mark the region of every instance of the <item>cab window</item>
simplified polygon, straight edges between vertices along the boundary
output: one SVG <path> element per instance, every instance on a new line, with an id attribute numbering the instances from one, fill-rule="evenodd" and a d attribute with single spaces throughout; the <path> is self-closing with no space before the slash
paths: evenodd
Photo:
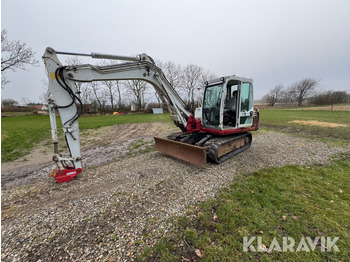
<path id="1" fill-rule="evenodd" d="M 220 110 L 222 91 L 222 84 L 218 84 L 220 85 L 211 86 L 207 87 L 205 91 L 203 106 L 203 124 L 206 125 L 214 126 L 218 126 L 220 121 Z"/>
<path id="2" fill-rule="evenodd" d="M 249 111 L 252 107 L 253 102 L 252 99 L 252 88 L 250 83 L 242 83 L 241 88 L 241 111 Z"/>

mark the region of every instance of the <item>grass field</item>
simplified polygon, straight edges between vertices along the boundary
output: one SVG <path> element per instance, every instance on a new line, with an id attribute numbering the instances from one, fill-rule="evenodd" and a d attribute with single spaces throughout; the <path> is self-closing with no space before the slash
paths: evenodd
<path id="1" fill-rule="evenodd" d="M 321 139 L 330 139 L 350 142 L 350 112 L 346 111 L 335 111 L 313 110 L 298 110 L 276 109 L 265 109 L 260 111 L 260 123 L 262 128 L 274 129 L 307 136 L 320 138 Z M 340 124 L 345 126 L 335 127 L 331 127 L 334 124 Z M 304 124 L 292 122 L 294 121 L 302 121 Z M 313 121 L 317 121 L 319 125 L 313 125 Z"/>
<path id="2" fill-rule="evenodd" d="M 289 110 L 313 110 L 332 111 L 350 111 L 350 103 L 343 103 L 341 104 L 330 105 L 314 106 L 303 106 L 299 107 L 299 106 L 292 107 L 288 107 Z M 279 109 L 283 108 L 286 109 L 285 105 L 280 103 L 275 104 L 275 105 L 276 106 L 272 107 L 267 103 L 255 103 L 255 107 L 256 106 L 261 109 Z"/>
<path id="3" fill-rule="evenodd" d="M 260 115 L 262 128 L 274 129 L 320 138 L 324 140 L 333 140 L 345 142 L 350 141 L 350 113 L 346 111 L 303 110 L 269 109 L 263 109 Z M 49 120 L 49 116 L 36 116 L 22 116 L 2 118 L 2 138 L 1 136 L 2 146 L 1 150 L 2 156 L 2 161 L 10 161 L 24 155 L 36 144 L 45 141 L 49 142 L 51 137 Z M 144 123 L 157 121 L 162 122 L 166 122 L 171 121 L 168 114 L 157 115 L 149 114 L 136 114 L 132 115 L 106 116 L 95 116 L 81 117 L 79 120 L 80 129 L 82 130 L 127 123 Z M 318 121 L 322 123 L 337 123 L 346 125 L 349 127 L 338 127 L 318 126 L 303 124 L 291 123 L 296 120 L 307 121 Z M 57 119 L 59 131 L 61 131 L 60 119 Z"/>
<path id="4" fill-rule="evenodd" d="M 1 133 L 1 140 L 2 144 L 1 149 L 1 157 L 2 161 L 10 161 L 22 156 L 29 152 L 30 149 L 36 144 L 45 141 L 50 143 L 51 139 L 50 125 L 49 116 L 22 116 L 2 118 Z M 171 121 L 168 114 L 157 115 L 149 114 L 136 114 L 134 115 L 102 116 L 96 116 L 80 117 L 79 122 L 80 130 L 83 130 L 97 128 L 104 126 L 109 126 L 117 124 L 133 123 L 162 122 Z M 59 117 L 57 120 L 59 133 L 62 133 L 61 128 L 62 127 Z"/>

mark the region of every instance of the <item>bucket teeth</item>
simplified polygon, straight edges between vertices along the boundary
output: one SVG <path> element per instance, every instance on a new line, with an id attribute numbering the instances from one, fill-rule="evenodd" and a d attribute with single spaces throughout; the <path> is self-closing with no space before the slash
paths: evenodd
<path id="1" fill-rule="evenodd" d="M 154 137 L 155 141 L 155 148 L 156 150 L 166 154 L 185 161 L 204 167 L 206 164 L 207 157 L 205 148 L 184 143 L 167 139 L 162 138 Z"/>

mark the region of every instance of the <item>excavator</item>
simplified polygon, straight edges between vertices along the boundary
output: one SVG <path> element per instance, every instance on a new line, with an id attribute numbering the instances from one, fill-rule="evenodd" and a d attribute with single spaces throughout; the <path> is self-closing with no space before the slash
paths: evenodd
<path id="1" fill-rule="evenodd" d="M 171 134 L 166 138 L 155 137 L 155 150 L 200 166 L 206 165 L 207 159 L 219 164 L 250 147 L 252 140 L 251 132 L 259 129 L 259 109 L 253 106 L 253 80 L 233 75 L 205 82 L 205 86 L 201 107 L 194 110 L 190 109 L 171 85 L 162 70 L 157 66 L 152 58 L 144 53 L 134 57 L 95 53 L 76 53 L 56 51 L 48 46 L 45 51 L 43 58 L 49 81 L 48 89 L 45 98 L 48 103 L 52 138 L 54 149 L 53 160 L 56 164 L 56 168 L 50 173 L 58 183 L 70 181 L 82 172 L 82 161 L 80 145 L 78 118 L 83 114 L 83 105 L 80 95 L 80 91 L 75 82 L 83 82 L 121 80 L 142 80 L 152 85 L 164 104 L 166 104 L 173 122 L 182 131 Z M 57 55 L 86 56 L 98 59 L 118 60 L 115 64 L 101 66 L 88 64 L 68 65 L 62 65 Z M 56 110 L 59 114 L 65 138 L 69 151 L 69 155 L 59 154 L 58 143 L 58 132 L 56 118 Z"/>

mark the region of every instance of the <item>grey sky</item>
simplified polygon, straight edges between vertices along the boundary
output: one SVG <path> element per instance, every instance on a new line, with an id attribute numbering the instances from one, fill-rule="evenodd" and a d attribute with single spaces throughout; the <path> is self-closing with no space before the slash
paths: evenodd
<path id="1" fill-rule="evenodd" d="M 321 79 L 320 85 L 321 89 L 345 90 L 350 92 L 350 0 L 331 0 L 286 1 L 280 0 L 215 1 L 203 0 L 154 0 L 150 1 L 134 0 L 123 1 L 101 0 L 60 1 L 40 0 L 2 0 L 1 27 L 8 31 L 8 38 L 25 42 L 36 52 L 36 58 L 41 63 L 39 68 L 28 67 L 28 71 L 7 72 L 7 78 L 11 81 L 2 91 L 2 97 L 20 100 L 23 96 L 33 101 L 39 101 L 39 97 L 45 90 L 41 82 L 46 76 L 41 57 L 46 47 L 51 45 L 55 50 L 87 53 L 94 52 L 127 55 L 146 53 L 156 60 L 169 61 L 182 64 L 193 63 L 210 70 L 220 76 L 236 74 L 254 79 L 255 97 L 260 98 L 276 85 L 281 83 L 287 86 L 306 77 Z"/>

